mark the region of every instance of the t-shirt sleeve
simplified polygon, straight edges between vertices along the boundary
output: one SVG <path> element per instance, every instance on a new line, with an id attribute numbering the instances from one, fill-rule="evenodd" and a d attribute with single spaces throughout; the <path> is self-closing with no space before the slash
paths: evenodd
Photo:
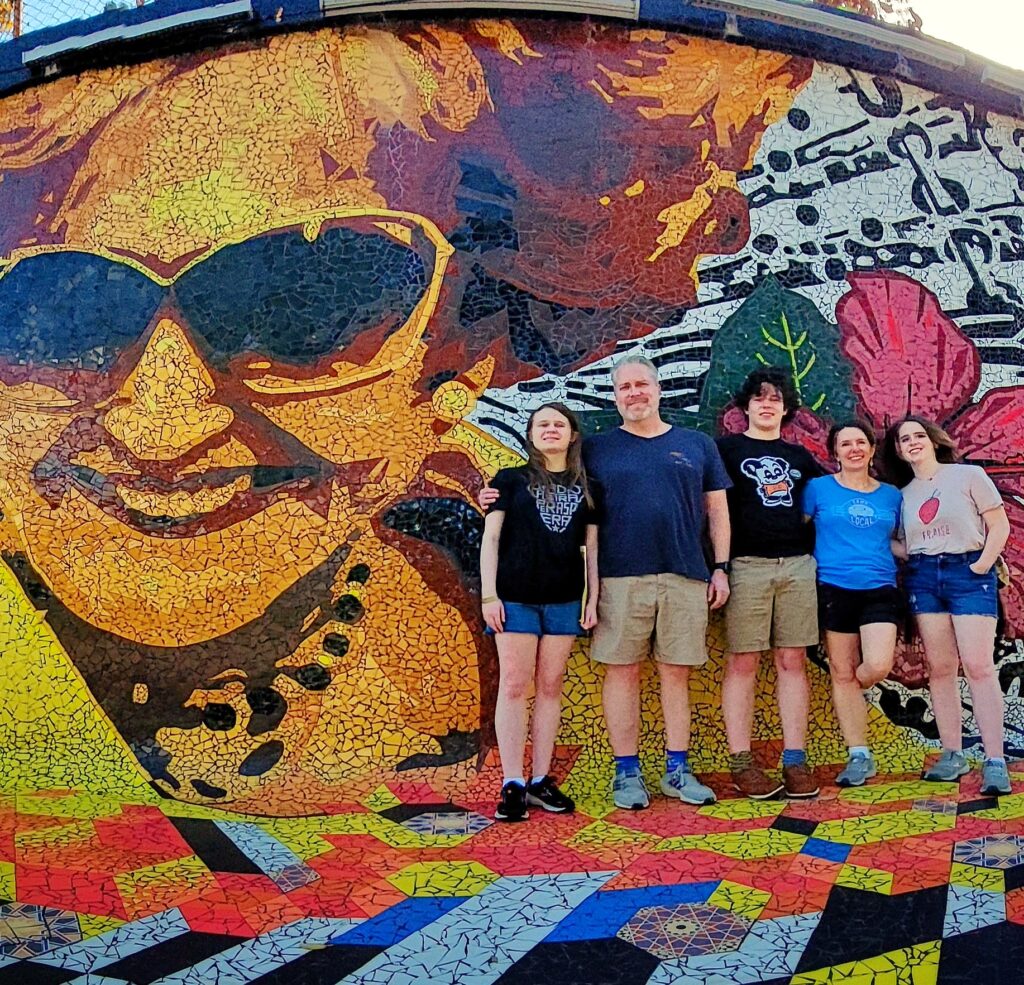
<path id="1" fill-rule="evenodd" d="M 805 516 L 814 517 L 817 504 L 816 481 L 813 480 L 804 487 L 802 498 L 802 511 Z"/>
<path id="2" fill-rule="evenodd" d="M 703 482 L 703 491 L 707 492 L 728 489 L 733 485 L 715 442 L 705 436 L 705 460 Z"/>
<path id="3" fill-rule="evenodd" d="M 499 494 L 498 499 L 489 507 L 488 512 L 507 512 L 510 507 L 515 472 L 509 469 L 503 469 L 498 471 L 490 483 L 492 487 L 498 490 Z"/>
<path id="4" fill-rule="evenodd" d="M 805 475 L 810 479 L 818 478 L 827 474 L 819 462 L 805 449 L 805 458 L 803 467 Z"/>
<path id="5" fill-rule="evenodd" d="M 592 478 L 588 478 L 588 487 L 594 504 L 587 509 L 587 524 L 600 525 L 604 522 L 604 493 L 603 488 L 600 483 Z"/>
<path id="6" fill-rule="evenodd" d="M 998 490 L 983 468 L 979 466 L 973 466 L 971 472 L 969 491 L 979 513 L 984 513 L 1002 505 L 1002 498 Z"/>

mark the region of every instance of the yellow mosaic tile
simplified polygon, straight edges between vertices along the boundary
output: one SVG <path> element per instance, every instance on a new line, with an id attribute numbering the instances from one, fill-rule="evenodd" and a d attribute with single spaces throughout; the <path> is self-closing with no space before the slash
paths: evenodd
<path id="1" fill-rule="evenodd" d="M 19 849 L 24 850 L 49 848 L 54 849 L 66 847 L 94 838 L 96 833 L 94 826 L 91 821 L 77 821 L 73 823 L 44 828 L 33 831 L 19 833 L 16 837 L 16 843 Z"/>
<path id="2" fill-rule="evenodd" d="M 815 829 L 815 837 L 853 845 L 867 844 L 889 839 L 949 830 L 956 826 L 956 816 L 929 812 L 911 810 L 824 822 Z"/>
<path id="3" fill-rule="evenodd" d="M 598 820 L 577 832 L 573 837 L 566 842 L 568 847 L 584 852 L 591 848 L 612 848 L 625 845 L 653 845 L 658 841 L 657 837 L 617 825 Z"/>
<path id="4" fill-rule="evenodd" d="M 478 862 L 426 862 L 414 864 L 388 877 L 388 881 L 397 889 L 411 897 L 424 896 L 433 897 L 474 896 L 500 877 Z"/>
<path id="5" fill-rule="evenodd" d="M 1024 817 L 1024 794 L 1018 794 L 1001 797 L 996 807 L 976 812 L 972 816 L 981 819 L 999 821 L 1016 820 Z"/>
<path id="6" fill-rule="evenodd" d="M 950 884 L 971 887 L 1003 893 L 1005 889 L 1004 871 L 1000 869 L 967 864 L 954 861 L 951 866 L 949 880 Z"/>
<path id="7" fill-rule="evenodd" d="M 83 939 L 88 939 L 110 931 L 122 925 L 124 921 L 116 918 L 84 913 L 79 912 L 77 916 Z"/>
<path id="8" fill-rule="evenodd" d="M 763 801 L 758 801 L 746 798 L 732 798 L 699 808 L 698 813 L 711 818 L 726 820 L 749 820 L 766 817 L 776 817 L 786 809 L 787 802 L 783 800 Z"/>
<path id="9" fill-rule="evenodd" d="M 830 985 L 835 982 L 850 985 L 932 985 L 938 980 L 941 941 L 933 941 L 889 952 L 878 956 L 795 975 L 790 980 L 790 985 Z"/>
<path id="10" fill-rule="evenodd" d="M 724 879 L 708 899 L 708 904 L 728 910 L 742 917 L 752 920 L 757 919 L 771 898 L 771 893 L 725 880 Z"/>
<path id="11" fill-rule="evenodd" d="M 0 861 L 0 898 L 8 900 L 16 900 L 16 886 L 15 863 L 7 861 Z"/>
<path id="12" fill-rule="evenodd" d="M 113 878 L 125 904 L 139 903 L 164 897 L 177 899 L 185 897 L 188 891 L 201 891 L 216 888 L 216 880 L 205 864 L 195 855 L 124 873 L 116 873 Z"/>
<path id="13" fill-rule="evenodd" d="M 959 786 L 954 783 L 937 783 L 921 781 L 895 783 L 869 784 L 860 787 L 848 788 L 840 792 L 840 800 L 857 804 L 879 804 L 918 799 L 934 799 L 942 797 L 955 797 Z"/>
<path id="14" fill-rule="evenodd" d="M 835 882 L 839 885 L 889 895 L 891 891 L 893 880 L 893 873 L 851 864 L 844 864 Z"/>
<path id="15" fill-rule="evenodd" d="M 383 783 L 361 801 L 365 807 L 373 811 L 382 811 L 401 803 L 401 800 L 392 793 Z"/>
<path id="16" fill-rule="evenodd" d="M 806 836 L 773 829 L 758 829 L 751 831 L 679 836 L 665 839 L 656 846 L 655 851 L 672 851 L 697 848 L 738 859 L 764 858 L 799 852 L 806 842 Z"/>

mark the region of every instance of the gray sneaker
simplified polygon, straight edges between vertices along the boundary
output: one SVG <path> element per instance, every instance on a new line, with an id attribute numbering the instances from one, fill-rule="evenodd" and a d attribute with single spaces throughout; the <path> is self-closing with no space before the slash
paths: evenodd
<path id="1" fill-rule="evenodd" d="M 669 797 L 676 798 L 686 803 L 699 806 L 714 803 L 716 799 L 715 795 L 711 789 L 700 782 L 695 775 L 687 770 L 679 768 L 663 776 L 660 782 L 660 788 L 663 794 Z"/>
<path id="2" fill-rule="evenodd" d="M 616 807 L 628 810 L 639 810 L 647 808 L 650 803 L 650 796 L 640 772 L 627 772 L 625 773 L 616 773 L 613 783 L 613 800 Z"/>
<path id="3" fill-rule="evenodd" d="M 844 768 L 836 778 L 836 785 L 842 787 L 855 787 L 864 785 L 866 781 L 876 775 L 876 765 L 872 754 L 864 755 L 858 754 L 849 757 Z"/>
<path id="4" fill-rule="evenodd" d="M 939 759 L 927 770 L 922 773 L 922 779 L 933 782 L 955 782 L 962 776 L 969 772 L 970 767 L 961 751 L 943 750 Z"/>
<path id="5" fill-rule="evenodd" d="M 981 793 L 986 796 L 1007 795 L 1011 793 L 1011 788 L 1007 766 L 1004 762 L 995 762 L 987 759 L 982 766 L 982 776 Z"/>

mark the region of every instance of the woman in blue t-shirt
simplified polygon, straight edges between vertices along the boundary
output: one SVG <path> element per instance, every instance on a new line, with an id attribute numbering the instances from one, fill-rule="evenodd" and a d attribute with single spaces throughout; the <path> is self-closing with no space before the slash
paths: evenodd
<path id="1" fill-rule="evenodd" d="M 529 804 L 558 814 L 573 811 L 574 802 L 559 790 L 549 772 L 560 715 L 565 670 L 575 637 L 597 623 L 597 539 L 595 485 L 588 480 L 582 463 L 580 426 L 574 413 L 560 403 L 548 403 L 531 413 L 526 432 L 527 463 L 523 467 L 500 470 L 491 482 L 500 494 L 486 515 L 481 551 L 482 614 L 489 631 L 495 635 L 499 661 L 499 683 L 494 722 L 505 780 L 495 818 L 504 821 L 526 820 Z M 527 734 L 527 703 L 531 686 L 535 691 L 532 737 L 533 779 L 525 782 L 524 753 Z M 595 588 L 581 613 L 586 584 Z M 587 546 L 585 563 L 580 549 Z"/>
<path id="2" fill-rule="evenodd" d="M 850 756 L 836 781 L 839 786 L 862 786 L 877 770 L 867 743 L 867 708 L 862 692 L 889 675 L 893 664 L 897 629 L 902 607 L 896 584 L 896 565 L 892 547 L 899 523 L 901 497 L 897 488 L 880 482 L 870 474 L 876 441 L 871 425 L 856 419 L 833 426 L 828 437 L 828 450 L 839 466 L 838 473 L 813 479 L 804 490 L 804 515 L 815 524 L 816 537 L 814 555 L 817 562 L 820 623 L 824 630 L 832 683 L 833 702 Z"/>

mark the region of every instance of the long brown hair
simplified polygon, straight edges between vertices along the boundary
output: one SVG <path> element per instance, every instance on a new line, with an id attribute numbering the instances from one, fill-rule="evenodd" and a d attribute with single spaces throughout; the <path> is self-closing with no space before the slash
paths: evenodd
<path id="1" fill-rule="evenodd" d="M 956 443 L 944 429 L 934 422 L 918 415 L 907 415 L 889 427 L 886 433 L 883 454 L 884 466 L 887 478 L 900 488 L 906 486 L 914 477 L 913 468 L 898 454 L 899 434 L 900 428 L 907 423 L 915 423 L 923 429 L 934 446 L 937 461 L 944 464 L 956 464 L 959 460 Z"/>
<path id="2" fill-rule="evenodd" d="M 545 496 L 552 497 L 556 483 L 546 466 L 545 455 L 533 445 L 531 434 L 533 423 L 537 415 L 545 410 L 553 410 L 565 417 L 569 424 L 572 435 L 566 458 L 566 472 L 570 484 L 578 485 L 582 490 L 588 506 L 594 505 L 582 457 L 582 439 L 580 422 L 576 414 L 561 402 L 548 402 L 537 407 L 530 414 L 526 425 L 525 442 L 528 456 L 526 465 L 529 487 L 532 493 L 539 489 L 544 491 Z"/>

